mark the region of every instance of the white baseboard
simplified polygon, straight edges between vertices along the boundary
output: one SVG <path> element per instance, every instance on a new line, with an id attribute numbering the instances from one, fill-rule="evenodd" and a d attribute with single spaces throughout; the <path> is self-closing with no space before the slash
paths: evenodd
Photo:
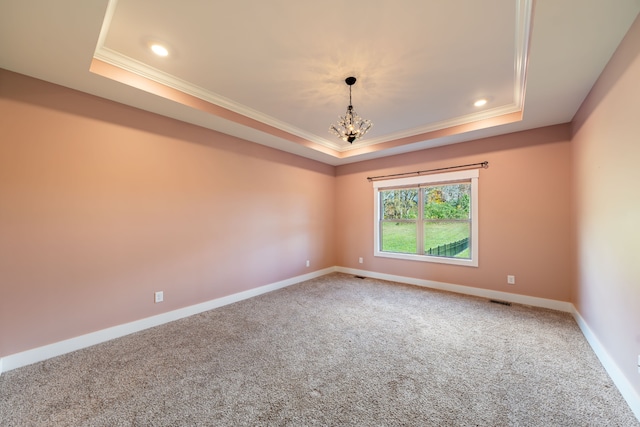
<path id="1" fill-rule="evenodd" d="M 42 361 L 130 334 L 200 313 L 286 287 L 336 271 L 335 266 L 325 269 L 306 274 L 220 298 L 136 321 L 101 330 L 91 333 L 7 356 L 0 359 L 0 373 Z"/>
<path id="2" fill-rule="evenodd" d="M 640 421 L 640 396 L 635 390 L 632 385 L 606 350 L 597 337 L 592 331 L 575 307 L 573 307 L 572 313 L 582 332 L 603 366 L 639 421 Z"/>
<path id="3" fill-rule="evenodd" d="M 640 397 L 597 338 L 590 329 L 580 314 L 571 303 L 554 300 L 508 293 L 447 283 L 341 267 L 331 267 L 213 300 L 88 334 L 0 358 L 0 373 L 41 361 L 166 323 L 217 308 L 334 272 L 357 275 L 459 293 L 469 295 L 567 312 L 572 314 L 584 335 L 614 383 L 630 406 L 636 417 L 640 420 Z"/>
<path id="4" fill-rule="evenodd" d="M 535 297 L 526 296 L 459 285 L 374 272 L 349 268 L 337 267 L 336 271 L 344 273 L 403 283 L 475 296 L 544 308 L 571 313 L 579 326 L 582 332 L 610 377 L 629 405 L 635 416 L 640 422 L 640 397 L 614 361 L 588 326 L 580 314 L 572 303 Z"/>
<path id="5" fill-rule="evenodd" d="M 574 312 L 572 303 L 510 293 L 447 283 L 402 276 L 393 275 L 349 268 L 337 267 L 336 271 L 344 273 L 357 275 L 396 282 L 431 288 L 490 299 L 494 299 L 514 303 L 556 310 L 570 313 Z"/>

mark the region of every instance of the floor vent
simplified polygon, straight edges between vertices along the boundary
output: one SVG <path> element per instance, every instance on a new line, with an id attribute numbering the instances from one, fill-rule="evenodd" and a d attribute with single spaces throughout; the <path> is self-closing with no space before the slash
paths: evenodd
<path id="1" fill-rule="evenodd" d="M 363 276 L 357 275 L 353 277 L 360 279 L 365 279 L 365 277 Z"/>
<path id="2" fill-rule="evenodd" d="M 508 306 L 511 306 L 511 303 L 509 302 L 497 300 L 492 300 L 494 299 L 490 300 L 488 300 L 492 303 Z"/>

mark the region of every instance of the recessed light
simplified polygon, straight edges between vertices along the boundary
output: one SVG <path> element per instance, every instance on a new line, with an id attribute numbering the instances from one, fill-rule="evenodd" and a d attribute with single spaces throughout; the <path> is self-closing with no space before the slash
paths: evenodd
<path id="1" fill-rule="evenodd" d="M 474 101 L 474 106 L 479 107 L 483 106 L 488 103 L 487 99 L 480 99 L 475 102 Z"/>
<path id="2" fill-rule="evenodd" d="M 156 55 L 164 57 L 169 55 L 168 49 L 163 46 L 159 44 L 152 44 L 150 48 Z"/>

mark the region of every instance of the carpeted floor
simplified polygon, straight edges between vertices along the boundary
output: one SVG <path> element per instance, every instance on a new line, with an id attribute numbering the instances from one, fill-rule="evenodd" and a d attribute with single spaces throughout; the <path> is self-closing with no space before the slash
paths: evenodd
<path id="1" fill-rule="evenodd" d="M 517 305 L 503 306 L 482 299 L 336 273 L 3 374 L 0 378 L 0 425 L 8 426 L 469 426 L 640 426 L 569 314 Z"/>

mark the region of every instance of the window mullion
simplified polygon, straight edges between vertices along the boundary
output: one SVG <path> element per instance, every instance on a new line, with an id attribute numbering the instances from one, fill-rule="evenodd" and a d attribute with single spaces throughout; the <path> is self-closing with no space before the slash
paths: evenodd
<path id="1" fill-rule="evenodd" d="M 468 170 L 455 172 L 374 182 L 376 218 L 374 232 L 376 243 L 373 256 L 478 267 L 478 170 Z M 433 247 L 434 251 L 433 255 L 426 255 L 426 246 Z M 414 204 L 416 200 L 418 204 L 417 209 Z M 389 214 L 388 220 L 383 219 Z"/>
<path id="2" fill-rule="evenodd" d="M 422 188 L 418 188 L 418 214 L 416 228 L 416 232 L 417 234 L 416 239 L 417 245 L 417 249 L 416 253 L 419 255 L 424 255 L 424 232 L 423 228 L 424 224 L 424 192 Z"/>

